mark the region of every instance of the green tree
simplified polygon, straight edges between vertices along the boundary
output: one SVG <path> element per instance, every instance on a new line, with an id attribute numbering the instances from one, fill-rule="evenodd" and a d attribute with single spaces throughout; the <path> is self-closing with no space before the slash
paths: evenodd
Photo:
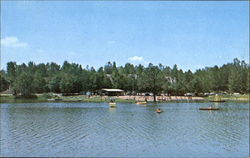
<path id="1" fill-rule="evenodd" d="M 51 79 L 48 84 L 48 87 L 50 91 L 56 93 L 60 93 L 61 92 L 60 88 L 61 78 L 59 76 L 55 76 L 52 78 Z"/>
<path id="2" fill-rule="evenodd" d="M 193 73 L 190 71 L 184 72 L 175 65 L 172 69 L 161 64 L 158 67 L 151 64 L 147 67 L 141 65 L 135 66 L 127 62 L 124 67 L 122 66 L 117 67 L 115 62 L 108 62 L 104 67 L 100 67 L 97 72 L 93 67 L 84 69 L 78 64 L 65 61 L 62 66 L 55 63 L 40 64 L 36 65 L 34 62 L 30 62 L 26 65 L 25 63 L 18 65 L 14 62 L 8 62 L 6 74 L 1 73 L 1 91 L 7 88 L 9 83 L 10 90 L 13 90 L 13 94 L 22 93 L 22 95 L 29 95 L 33 93 L 41 93 L 49 91 L 59 93 L 75 93 L 91 91 L 96 92 L 103 88 L 120 88 L 125 90 L 125 92 L 151 92 L 155 95 L 163 91 L 164 92 L 173 95 L 183 95 L 184 93 L 191 92 L 199 93 L 204 92 L 221 91 L 225 91 L 245 93 L 249 93 L 249 72 L 250 68 L 248 64 L 235 58 L 232 63 L 227 63 L 220 67 L 217 66 L 200 69 Z M 27 79 L 29 83 L 27 90 L 23 90 L 27 83 L 23 79 Z"/>
<path id="3" fill-rule="evenodd" d="M 202 90 L 202 92 L 208 92 L 212 91 L 212 75 L 209 73 L 211 73 L 209 68 L 207 68 L 200 70 L 200 69 L 195 72 L 193 77 L 195 78 L 199 78 L 199 82 L 201 82 Z M 195 87 L 191 87 L 193 93 L 194 91 L 195 93 Z M 194 86 L 194 84 L 191 85 Z"/>
<path id="4" fill-rule="evenodd" d="M 113 70 L 113 66 L 111 62 L 109 62 L 104 66 L 104 70 L 106 74 L 112 74 Z"/>
<path id="5" fill-rule="evenodd" d="M 168 95 L 171 95 L 173 92 L 174 91 L 173 88 L 172 84 L 174 81 L 173 79 L 175 78 L 171 77 L 171 69 L 170 67 L 166 67 L 162 70 L 163 74 L 164 81 L 162 86 L 164 93 L 168 93 Z"/>
<path id="6" fill-rule="evenodd" d="M 192 88 L 193 88 L 192 92 L 196 93 L 200 93 L 204 91 L 203 90 L 201 79 L 199 77 L 195 77 L 191 82 Z"/>
<path id="7" fill-rule="evenodd" d="M 240 64 L 240 61 L 236 58 L 233 63 L 232 67 L 231 67 L 228 81 L 229 85 L 229 91 L 232 92 L 238 92 L 238 93 L 242 92 L 242 68 Z"/>
<path id="8" fill-rule="evenodd" d="M 60 88 L 61 92 L 65 94 L 69 94 L 74 92 L 74 77 L 72 75 L 68 74 L 64 74 L 63 73 L 62 78 L 60 82 Z"/>
<path id="9" fill-rule="evenodd" d="M 60 72 L 60 65 L 57 64 L 53 62 L 51 63 L 47 63 L 46 65 L 47 75 L 50 79 L 51 78 L 55 75 L 58 75 Z"/>
<path id="10" fill-rule="evenodd" d="M 4 71 L 0 71 L 0 92 L 7 90 L 9 87 L 9 83 L 6 79 L 6 76 Z"/>
<path id="11" fill-rule="evenodd" d="M 21 93 L 21 95 L 26 97 L 31 95 L 33 93 L 33 89 L 32 85 L 33 77 L 30 73 L 23 71 L 25 72 L 20 72 L 22 73 L 18 76 L 14 86 L 16 90 L 20 93 Z"/>
<path id="12" fill-rule="evenodd" d="M 13 90 L 13 94 L 16 95 L 16 90 L 14 84 L 15 84 L 17 75 L 16 72 L 17 67 L 16 62 L 8 62 L 7 65 L 7 79 L 8 79 L 10 84 L 10 88 Z"/>
<path id="13" fill-rule="evenodd" d="M 33 78 L 34 78 L 32 83 L 33 83 L 34 92 L 38 93 L 42 93 L 47 91 L 47 85 L 45 79 L 42 75 L 41 73 L 37 72 L 35 73 Z"/>
<path id="14" fill-rule="evenodd" d="M 138 84 L 139 83 L 138 87 L 144 91 L 153 93 L 154 101 L 155 103 L 156 101 L 156 95 L 162 92 L 162 86 L 164 79 L 162 73 L 159 68 L 158 66 L 153 66 L 153 64 L 149 64 L 149 66 L 143 71 L 141 77 L 140 75 Z"/>
<path id="15" fill-rule="evenodd" d="M 193 73 L 189 70 L 183 74 L 184 80 L 183 78 L 184 82 L 183 80 L 185 86 L 185 90 L 186 94 L 188 92 L 194 92 L 193 88 L 193 84 L 191 82 L 194 78 L 194 77 Z"/>
<path id="16" fill-rule="evenodd" d="M 246 70 L 247 77 L 246 82 L 246 93 L 250 94 L 250 68 L 249 66 Z"/>

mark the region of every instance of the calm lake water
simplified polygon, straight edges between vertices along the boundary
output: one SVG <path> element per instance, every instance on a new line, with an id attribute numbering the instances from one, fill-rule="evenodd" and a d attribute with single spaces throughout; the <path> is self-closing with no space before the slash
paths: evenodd
<path id="1" fill-rule="evenodd" d="M 28 156 L 35 157 L 33 156 L 82 157 L 132 157 L 233 157 L 240 157 L 247 158 L 249 155 L 249 103 L 226 103 L 217 104 L 213 103 L 164 103 L 155 105 L 151 104 L 146 106 L 133 104 L 118 103 L 117 108 L 111 109 L 107 103 L 25 103 L 1 104 L 0 119 L 1 119 L 0 156 L 20 156 L 24 157 Z M 210 105 L 215 105 L 222 109 L 218 111 L 200 111 L 198 107 L 206 107 Z M 160 114 L 155 113 L 155 109 L 159 107 L 165 111 Z"/>

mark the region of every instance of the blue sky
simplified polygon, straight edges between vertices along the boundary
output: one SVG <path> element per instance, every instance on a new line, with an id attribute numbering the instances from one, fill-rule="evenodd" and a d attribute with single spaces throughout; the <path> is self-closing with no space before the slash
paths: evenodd
<path id="1" fill-rule="evenodd" d="M 234 58 L 245 59 L 248 63 L 249 55 L 249 10 L 247 1 L 243 2 L 223 1 L 219 2 L 211 1 L 204 2 L 200 1 L 186 1 L 182 2 L 162 1 L 117 1 L 92 1 L 1 1 L 1 68 L 5 69 L 7 61 L 15 61 L 19 64 L 23 62 L 33 61 L 37 63 L 55 62 L 61 64 L 66 60 L 70 62 L 80 63 L 84 66 L 89 65 L 97 68 L 104 65 L 109 61 L 116 61 L 117 65 L 123 65 L 128 62 L 135 64 L 142 64 L 146 65 L 150 62 L 154 64 L 161 64 L 172 67 L 175 64 L 185 71 L 189 69 L 194 70 L 208 66 L 221 65 L 233 61 Z"/>

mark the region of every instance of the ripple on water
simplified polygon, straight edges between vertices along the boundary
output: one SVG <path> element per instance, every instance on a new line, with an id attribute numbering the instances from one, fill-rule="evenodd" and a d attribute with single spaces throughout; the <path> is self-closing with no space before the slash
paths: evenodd
<path id="1" fill-rule="evenodd" d="M 249 155 L 249 109 L 246 104 L 225 103 L 216 105 L 223 109 L 219 111 L 201 111 L 197 108 L 204 107 L 211 105 L 207 103 L 170 103 L 155 105 L 140 106 L 133 104 L 123 104 L 119 103 L 116 108 L 110 109 L 108 104 L 82 103 L 28 103 L 26 104 L 1 104 L 1 136 L 0 140 L 1 146 L 1 156 L 86 156 L 90 157 L 103 156 L 117 156 L 162 157 L 167 156 L 182 157 L 188 155 L 191 157 L 207 156 L 211 157 L 220 156 L 228 157 L 239 156 L 243 157 Z M 159 107 L 165 111 L 160 114 L 155 113 L 155 109 Z"/>

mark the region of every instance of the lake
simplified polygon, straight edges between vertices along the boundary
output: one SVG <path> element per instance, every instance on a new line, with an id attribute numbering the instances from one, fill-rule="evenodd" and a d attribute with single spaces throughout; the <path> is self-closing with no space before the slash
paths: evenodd
<path id="1" fill-rule="evenodd" d="M 79 157 L 171 157 L 238 157 L 248 158 L 249 154 L 249 103 L 195 103 L 165 103 L 142 105 L 123 103 L 117 103 L 117 108 L 109 108 L 108 103 L 11 103 L 1 104 L 0 118 L 1 118 L 0 156 L 11 156 L 32 157 L 36 156 Z M 218 111 L 200 111 L 198 107 L 206 107 L 212 104 L 222 109 Z M 155 113 L 156 108 L 160 108 L 165 111 L 160 114 Z"/>

